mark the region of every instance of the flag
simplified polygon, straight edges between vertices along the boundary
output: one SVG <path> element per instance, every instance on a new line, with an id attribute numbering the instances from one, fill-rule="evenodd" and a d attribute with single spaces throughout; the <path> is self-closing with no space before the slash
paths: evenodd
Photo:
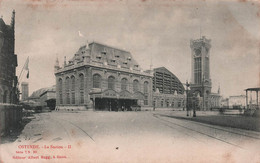
<path id="1" fill-rule="evenodd" d="M 28 80 L 29 76 L 29 56 L 26 61 L 24 69 L 27 70 L 27 74 L 26 77 Z"/>
<path id="2" fill-rule="evenodd" d="M 29 57 L 28 57 L 25 64 L 24 69 L 29 71 Z"/>
<path id="3" fill-rule="evenodd" d="M 26 78 L 27 77 L 28 80 L 29 76 L 29 68 L 28 70 Z"/>

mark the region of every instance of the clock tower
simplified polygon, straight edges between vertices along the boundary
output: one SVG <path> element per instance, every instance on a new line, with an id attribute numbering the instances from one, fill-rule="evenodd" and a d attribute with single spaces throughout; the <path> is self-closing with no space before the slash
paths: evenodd
<path id="1" fill-rule="evenodd" d="M 196 94 L 197 97 L 198 93 L 200 97 L 202 97 L 201 109 L 206 110 L 209 108 L 210 101 L 209 97 L 211 93 L 211 88 L 212 86 L 210 76 L 210 56 L 211 40 L 206 38 L 204 35 L 202 38 L 195 40 L 191 40 L 190 43 L 191 53 L 192 65 L 191 70 L 192 68 L 192 75 L 190 89 L 191 87 L 191 92 L 192 94 Z"/>

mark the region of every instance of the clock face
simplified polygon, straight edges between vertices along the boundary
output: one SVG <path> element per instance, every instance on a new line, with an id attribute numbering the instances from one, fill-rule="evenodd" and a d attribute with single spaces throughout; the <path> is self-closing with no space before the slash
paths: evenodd
<path id="1" fill-rule="evenodd" d="M 195 56 L 198 57 L 201 55 L 201 50 L 200 49 L 196 49 L 195 52 Z"/>

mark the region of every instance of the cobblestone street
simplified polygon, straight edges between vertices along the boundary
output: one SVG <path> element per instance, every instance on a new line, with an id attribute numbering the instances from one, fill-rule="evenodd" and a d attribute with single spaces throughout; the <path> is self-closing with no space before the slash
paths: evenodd
<path id="1" fill-rule="evenodd" d="M 173 161 L 182 162 L 194 161 L 201 162 L 234 162 L 244 162 L 248 160 L 255 162 L 260 159 L 259 157 L 260 133 L 246 130 L 223 127 L 199 123 L 182 119 L 176 119 L 164 115 L 185 114 L 185 112 L 180 112 L 176 113 L 167 111 L 145 112 L 92 112 L 87 111 L 83 112 L 55 112 L 35 114 L 35 118 L 31 122 L 27 124 L 19 137 L 14 143 L 1 144 L 1 156 L 2 160 L 9 160 L 25 162 L 31 161 L 33 162 L 42 161 L 49 158 L 52 162 L 58 161 L 69 162 L 79 162 L 96 161 L 103 162 L 128 161 L 141 162 L 162 161 L 169 162 Z M 39 145 L 40 147 L 36 149 L 36 153 L 27 156 L 39 156 L 39 159 L 22 159 L 16 160 L 10 158 L 20 155 L 15 152 L 25 150 L 22 145 Z"/>

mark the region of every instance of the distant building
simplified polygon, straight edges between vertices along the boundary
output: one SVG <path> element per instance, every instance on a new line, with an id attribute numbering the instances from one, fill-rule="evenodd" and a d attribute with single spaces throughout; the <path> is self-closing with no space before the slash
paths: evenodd
<path id="1" fill-rule="evenodd" d="M 229 107 L 229 99 L 227 98 L 222 98 L 221 101 L 221 107 Z"/>
<path id="2" fill-rule="evenodd" d="M 39 97 L 40 99 L 40 103 L 43 108 L 47 108 L 46 107 L 51 110 L 54 110 L 56 105 L 56 87 L 54 86 L 47 88 L 42 92 L 44 93 L 41 93 Z"/>
<path id="3" fill-rule="evenodd" d="M 239 107 L 244 108 L 246 105 L 246 96 L 244 95 L 238 95 L 236 96 L 229 96 L 229 107 L 232 108 Z"/>
<path id="4" fill-rule="evenodd" d="M 153 81 L 153 105 L 158 108 L 179 108 L 184 107 L 184 103 L 185 99 L 184 90 L 185 92 L 183 85 L 180 81 L 174 74 L 164 67 L 161 67 L 153 69 L 154 74 Z"/>
<path id="5" fill-rule="evenodd" d="M 83 109 L 106 110 L 116 111 L 124 109 L 129 109 L 136 105 L 140 105 L 143 107 L 148 106 L 152 106 L 152 79 L 153 75 L 147 72 L 143 72 L 137 62 L 135 61 L 130 52 L 95 42 L 82 46 L 68 63 L 65 61 L 62 68 L 57 65 L 57 61 L 55 66 L 56 70 L 55 74 L 56 78 L 56 101 L 57 109 L 67 109 L 74 108 Z"/>
<path id="6" fill-rule="evenodd" d="M 15 104 L 18 103 L 17 77 L 16 74 L 17 60 L 17 56 L 15 53 L 15 11 L 13 11 L 12 17 L 10 26 L 6 24 L 5 23 L 1 17 L 0 20 L 0 103 L 11 103 Z"/>
<path id="7" fill-rule="evenodd" d="M 249 109 L 259 109 L 259 104 L 260 102 L 259 97 L 260 87 L 256 87 L 254 88 L 248 88 L 244 91 L 246 91 L 246 108 Z M 254 99 L 252 96 L 254 96 L 255 95 Z"/>
<path id="8" fill-rule="evenodd" d="M 30 105 L 32 107 L 40 107 L 44 109 L 44 108 L 48 108 L 49 109 L 54 110 L 56 105 L 56 87 L 54 84 L 54 86 L 43 88 L 37 90 L 32 93 L 26 100 L 22 101 L 22 103 Z"/>
<path id="9" fill-rule="evenodd" d="M 21 83 L 22 93 L 21 91 L 22 95 L 21 98 L 22 96 L 21 100 L 23 101 L 28 99 L 29 91 L 28 83 L 27 82 L 23 82 Z"/>
<path id="10" fill-rule="evenodd" d="M 199 95 L 202 99 L 202 102 L 200 108 L 203 110 L 207 110 L 213 107 L 219 107 L 220 105 L 221 96 L 217 93 L 213 93 L 211 92 L 212 84 L 210 76 L 210 55 L 211 41 L 210 39 L 206 39 L 203 35 L 202 38 L 195 40 L 191 40 L 190 43 L 191 52 L 192 64 L 191 66 L 192 70 L 192 79 L 190 87 L 191 89 L 191 94 Z"/>

